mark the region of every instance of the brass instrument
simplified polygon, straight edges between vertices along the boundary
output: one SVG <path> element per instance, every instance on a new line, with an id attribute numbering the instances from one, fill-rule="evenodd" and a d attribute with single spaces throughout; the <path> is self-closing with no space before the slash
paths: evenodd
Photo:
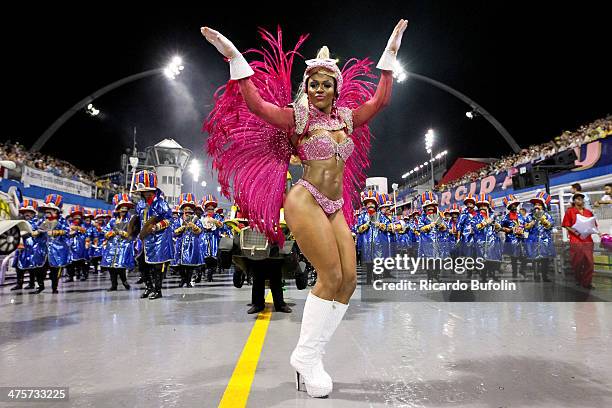
<path id="1" fill-rule="evenodd" d="M 193 223 L 195 226 L 196 220 L 197 222 L 198 216 L 194 214 L 189 218 L 190 219 L 184 220 L 185 225 L 186 224 Z"/>
<path id="2" fill-rule="evenodd" d="M 56 225 L 57 226 L 58 221 L 57 219 L 55 220 L 46 220 L 41 223 L 38 228 L 38 230 L 43 232 L 47 232 L 47 233 L 55 229 Z"/>
<path id="3" fill-rule="evenodd" d="M 115 222 L 113 229 L 113 232 L 117 235 L 121 237 L 124 237 L 124 233 L 127 233 L 129 228 L 129 222 L 125 221 L 125 218 L 123 221 L 119 222 Z"/>
<path id="4" fill-rule="evenodd" d="M 216 220 L 212 217 L 208 217 L 208 216 L 204 218 L 203 225 L 204 228 L 210 230 L 216 230 L 217 226 L 215 222 Z"/>
<path id="5" fill-rule="evenodd" d="M 148 218 L 144 225 L 140 231 L 139 235 L 138 235 L 140 239 L 144 240 L 144 238 L 145 238 L 152 233 L 153 233 L 153 226 L 158 222 L 157 218 L 153 216 L 153 217 Z"/>

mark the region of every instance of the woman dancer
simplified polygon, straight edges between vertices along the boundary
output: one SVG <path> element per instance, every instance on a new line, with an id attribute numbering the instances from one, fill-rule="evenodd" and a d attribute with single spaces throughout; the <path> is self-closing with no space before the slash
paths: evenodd
<path id="1" fill-rule="evenodd" d="M 346 312 L 350 298 L 356 287 L 356 259 L 355 248 L 349 225 L 354 224 L 353 208 L 359 207 L 359 192 L 364 187 L 371 136 L 367 124 L 389 101 L 391 95 L 392 73 L 407 21 L 399 20 L 377 66 L 382 72 L 377 88 L 371 81 L 370 61 L 352 59 L 340 70 L 326 47 L 321 48 L 316 59 L 306 61 L 307 66 L 295 103 L 291 104 L 291 67 L 298 48 L 307 37 L 302 35 L 293 51 L 283 52 L 280 28 L 276 38 L 262 29 L 261 34 L 272 50 L 249 50 L 264 58 L 250 64 L 231 42 L 217 31 L 204 26 L 200 31 L 229 62 L 231 79 L 217 98 L 215 106 L 204 125 L 209 134 L 208 153 L 213 157 L 213 167 L 218 171 L 222 194 L 233 198 L 254 227 L 265 232 L 269 239 L 282 245 L 284 237 L 279 226 L 280 206 L 284 207 L 285 219 L 301 250 L 318 272 L 317 283 L 308 296 L 304 308 L 299 341 L 289 360 L 296 371 L 296 384 L 299 391 L 305 389 L 311 397 L 326 397 L 332 390 L 332 381 L 321 363 L 324 349 Z M 283 197 L 286 173 L 292 153 L 298 155 L 304 166 L 303 178 Z"/>

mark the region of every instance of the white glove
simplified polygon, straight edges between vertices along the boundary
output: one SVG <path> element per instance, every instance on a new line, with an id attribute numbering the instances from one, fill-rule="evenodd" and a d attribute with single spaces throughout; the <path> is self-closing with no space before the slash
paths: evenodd
<path id="1" fill-rule="evenodd" d="M 393 71 L 396 65 L 396 56 L 401 44 L 402 36 L 408 24 L 408 20 L 401 19 L 397 24 L 394 29 L 389 39 L 386 47 L 376 67 L 382 70 L 388 70 Z"/>
<path id="2" fill-rule="evenodd" d="M 201 31 L 204 37 L 223 55 L 230 60 L 230 79 L 235 80 L 248 77 L 254 74 L 254 72 L 244 57 L 231 41 L 217 31 L 207 27 L 202 27 Z"/>

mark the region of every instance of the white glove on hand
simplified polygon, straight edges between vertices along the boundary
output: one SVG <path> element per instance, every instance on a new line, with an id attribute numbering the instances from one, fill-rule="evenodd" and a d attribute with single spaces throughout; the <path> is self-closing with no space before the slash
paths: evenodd
<path id="1" fill-rule="evenodd" d="M 248 77 L 254 74 L 254 72 L 244 57 L 231 41 L 217 31 L 207 27 L 202 27 L 201 30 L 202 35 L 223 55 L 230 60 L 230 79 L 235 80 Z"/>
<path id="2" fill-rule="evenodd" d="M 382 70 L 388 70 L 392 71 L 395 67 L 396 60 L 396 56 L 401 44 L 401 40 L 404 32 L 408 24 L 408 20 L 401 19 L 397 24 L 394 29 L 389 39 L 386 47 L 376 67 Z"/>

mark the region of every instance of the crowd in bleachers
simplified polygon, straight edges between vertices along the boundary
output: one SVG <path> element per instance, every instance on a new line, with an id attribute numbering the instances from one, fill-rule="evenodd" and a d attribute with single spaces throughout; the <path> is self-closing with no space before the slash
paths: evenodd
<path id="1" fill-rule="evenodd" d="M 607 116 L 606 118 L 597 120 L 572 132 L 566 131 L 549 142 L 530 146 L 517 153 L 505 156 L 476 171 L 468 173 L 460 178 L 445 184 L 436 186 L 436 190 L 441 191 L 452 188 L 475 181 L 490 175 L 495 175 L 512 168 L 538 160 L 548 158 L 557 153 L 589 143 L 606 137 L 612 133 L 612 116 Z"/>
<path id="2" fill-rule="evenodd" d="M 94 196 L 102 199 L 108 202 L 113 195 L 117 193 L 123 193 L 126 189 L 113 183 L 108 179 L 97 178 L 93 170 L 88 172 L 83 171 L 67 161 L 59 159 L 43 153 L 30 151 L 23 145 L 18 142 L 11 142 L 10 140 L 0 143 L 0 159 L 12 161 L 17 165 L 16 169 L 9 172 L 9 178 L 21 179 L 22 167 L 25 166 L 48 172 L 56 176 L 82 182 L 91 186 L 97 189 Z"/>
<path id="3" fill-rule="evenodd" d="M 15 162 L 18 167 L 26 166 L 51 173 L 57 176 L 83 182 L 89 184 L 93 184 L 95 177 L 94 171 L 84 172 L 68 162 L 39 152 L 33 152 L 29 150 L 24 146 L 18 142 L 6 141 L 0 144 L 0 157 L 4 160 L 9 160 Z"/>

